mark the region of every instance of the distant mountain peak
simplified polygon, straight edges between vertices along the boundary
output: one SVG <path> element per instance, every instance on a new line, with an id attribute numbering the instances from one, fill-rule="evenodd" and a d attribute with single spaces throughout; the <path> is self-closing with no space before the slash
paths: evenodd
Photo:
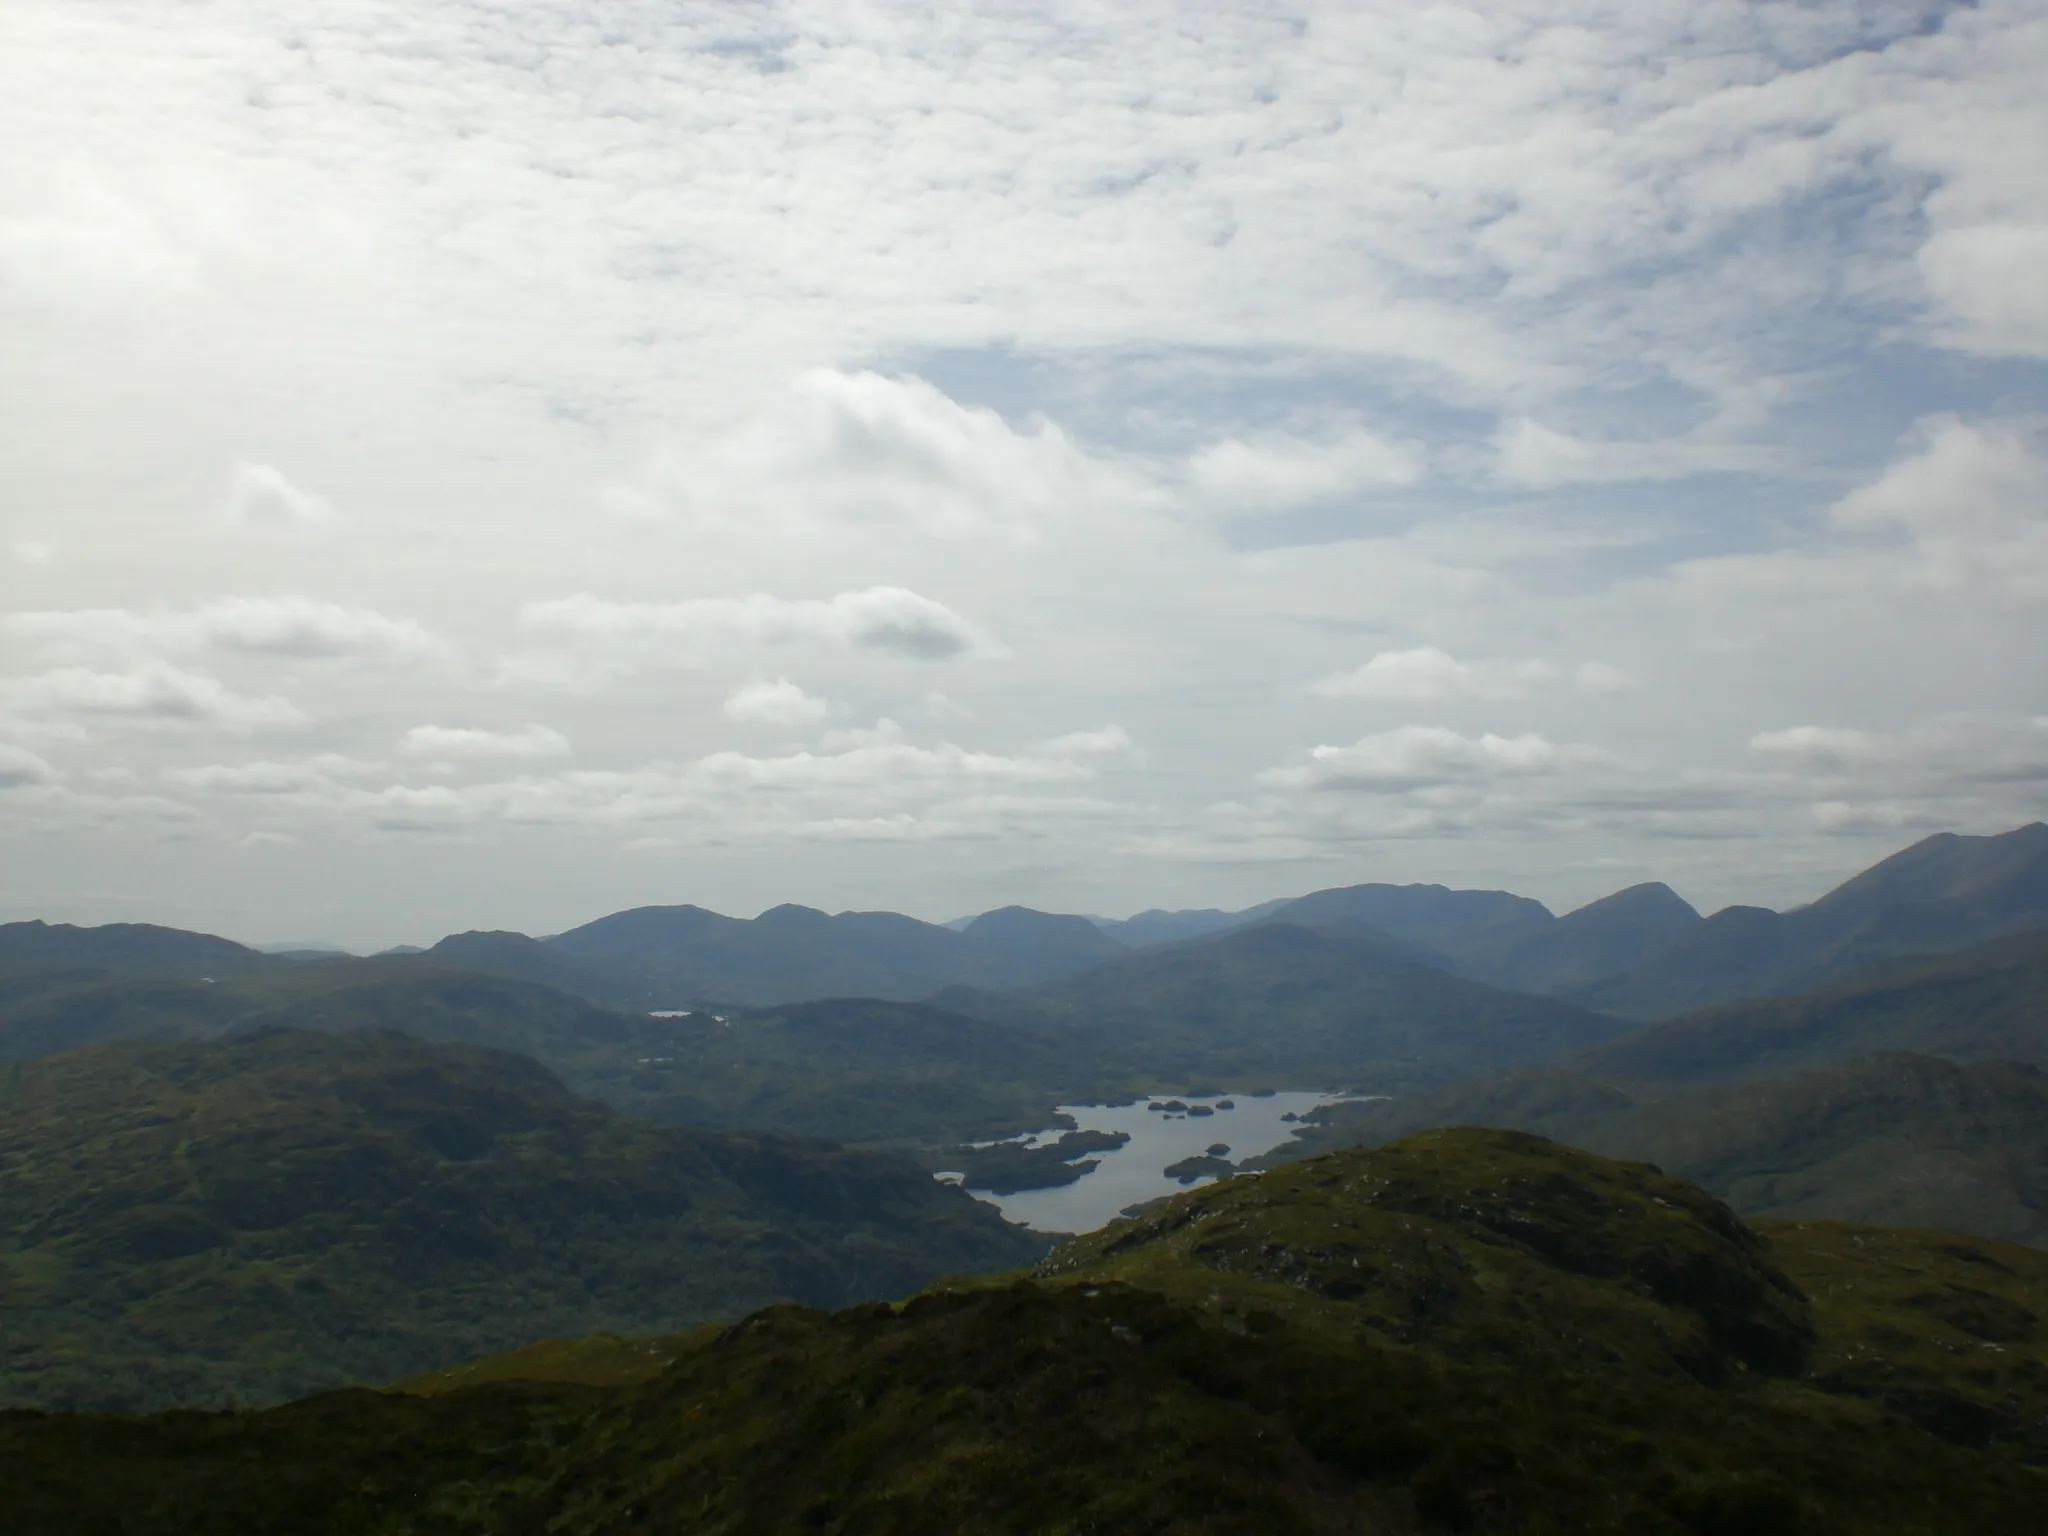
<path id="1" fill-rule="evenodd" d="M 1642 914 L 1657 913 L 1685 919 L 1698 920 L 1702 914 L 1668 885 L 1660 881 L 1649 881 L 1624 888 L 1566 913 L 1561 921 L 1585 920 L 1594 916 L 1625 912 Z"/>

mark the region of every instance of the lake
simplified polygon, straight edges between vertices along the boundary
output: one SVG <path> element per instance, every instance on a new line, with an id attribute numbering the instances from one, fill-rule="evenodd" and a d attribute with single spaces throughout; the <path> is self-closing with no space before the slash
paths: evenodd
<path id="1" fill-rule="evenodd" d="M 1212 1143 L 1227 1143 L 1231 1162 L 1262 1153 L 1288 1141 L 1296 1127 L 1282 1116 L 1301 1116 L 1319 1105 L 1335 1102 L 1345 1096 L 1324 1091 L 1286 1091 L 1259 1098 L 1237 1093 L 1215 1096 L 1156 1096 L 1160 1103 L 1176 1097 L 1191 1107 L 1229 1101 L 1235 1106 L 1204 1116 L 1178 1116 L 1147 1109 L 1148 1099 L 1124 1106 L 1062 1105 L 1059 1112 L 1072 1117 L 1080 1129 L 1128 1133 L 1132 1139 L 1117 1150 L 1090 1154 L 1100 1165 L 1070 1185 L 999 1196 L 976 1190 L 975 1196 L 997 1207 L 1009 1219 L 1039 1230 L 1076 1233 L 1094 1230 L 1117 1218 L 1126 1206 L 1213 1181 L 1205 1178 L 1186 1186 L 1162 1172 L 1166 1166 L 1187 1157 L 1202 1155 Z M 1023 1139 L 1030 1145 L 1058 1139 L 1063 1130 L 1054 1128 Z"/>

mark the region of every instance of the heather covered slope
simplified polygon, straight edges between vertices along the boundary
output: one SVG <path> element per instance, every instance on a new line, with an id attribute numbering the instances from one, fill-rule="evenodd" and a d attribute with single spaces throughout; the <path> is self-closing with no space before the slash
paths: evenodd
<path id="1" fill-rule="evenodd" d="M 1926 1227 L 2048 1247 L 2048 1073 L 2030 1065 L 2004 1062 L 1960 1063 L 1905 1053 L 1879 1053 L 1816 1069 L 1703 1087 L 1626 1083 L 1552 1069 L 1502 1074 L 1382 1102 L 1341 1104 L 1320 1111 L 1295 1143 L 1266 1157 L 1269 1162 L 1309 1157 L 1340 1146 L 1377 1145 L 1439 1125 L 1476 1125 L 1526 1130 L 1613 1156 L 1643 1159 L 1700 1184 L 1746 1215 L 1854 1220 Z"/>
<path id="2" fill-rule="evenodd" d="M 1488 1530 L 1677 1536 L 2021 1531 L 2048 1521 L 2042 1424 L 2048 1265 L 2020 1250 L 1869 1229 L 1783 1228 L 1763 1237 L 1678 1180 L 1516 1136 L 1461 1131 L 1338 1156 L 1193 1192 L 1051 1257 L 1032 1279 L 996 1278 L 832 1315 L 782 1307 L 697 1336 L 534 1349 L 385 1394 L 343 1393 L 256 1415 L 109 1420 L 0 1416 L 0 1459 L 34 1472 L 10 1486 L 10 1513 L 20 1531 L 420 1532 L 819 1531 L 988 1536 L 1018 1532 L 1356 1533 Z"/>
<path id="3" fill-rule="evenodd" d="M 1808 996 L 1731 1004 L 1635 1030 L 1553 1064 L 1497 1073 L 1320 1111 L 1297 1144 L 1270 1156 L 1285 1159 L 1347 1145 L 1372 1145 L 1440 1125 L 1482 1125 L 1523 1129 L 1614 1155 L 1646 1158 L 1702 1184 L 1747 1213 L 1848 1219 L 1940 1227 L 2008 1240 L 2048 1244 L 2048 1010 L 2048 938 L 2030 932 L 1950 955 L 1893 960 L 1831 990 Z"/>
<path id="4" fill-rule="evenodd" d="M 945 1272 L 1004 1268 L 1040 1253 L 1043 1244 L 905 1161 L 808 1142 L 651 1127 L 574 1096 L 535 1062 L 510 1054 L 380 1033 L 336 1035 L 274 1030 L 209 1043 L 102 1045 L 0 1070 L 0 1301 L 8 1321 L 2 1401 L 69 1406 L 251 1403 L 404 1374 L 552 1334 L 674 1328 L 788 1298 L 826 1306 L 907 1292 Z"/>

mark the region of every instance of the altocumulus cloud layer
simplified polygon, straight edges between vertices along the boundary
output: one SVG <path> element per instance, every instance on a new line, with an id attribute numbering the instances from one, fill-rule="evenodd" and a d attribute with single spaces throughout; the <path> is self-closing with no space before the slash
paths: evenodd
<path id="1" fill-rule="evenodd" d="M 1667 878 L 1700 903 L 1797 900 L 1926 829 L 1996 830 L 2048 810 L 2048 180 L 2048 4 L 1523 5 L 883 6 L 15 0 L 0 10 L 0 581 L 0 902 L 7 916 L 174 920 L 250 937 L 392 942 L 474 925 L 548 930 L 637 901 L 896 907 L 936 918 L 1012 900 L 1083 911 L 1240 902 L 1363 878 L 1501 884 L 1567 905 L 1641 878 Z"/>

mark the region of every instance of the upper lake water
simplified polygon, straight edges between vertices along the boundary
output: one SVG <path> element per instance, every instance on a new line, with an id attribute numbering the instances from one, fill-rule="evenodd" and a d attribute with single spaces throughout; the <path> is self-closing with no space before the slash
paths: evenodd
<path id="1" fill-rule="evenodd" d="M 1226 1098 L 1236 1107 L 1208 1115 L 1182 1117 L 1147 1109 L 1148 1099 L 1124 1106 L 1062 1105 L 1059 1112 L 1072 1117 L 1080 1129 L 1129 1133 L 1131 1140 L 1116 1150 L 1090 1153 L 1100 1165 L 1069 1185 L 1000 1196 L 977 1190 L 974 1196 L 998 1207 L 1007 1218 L 1041 1231 L 1076 1233 L 1092 1231 L 1116 1219 L 1125 1207 L 1191 1187 L 1163 1173 L 1167 1165 L 1204 1153 L 1212 1143 L 1227 1143 L 1231 1162 L 1262 1153 L 1288 1142 L 1297 1126 L 1281 1118 L 1289 1113 L 1298 1117 L 1344 1096 L 1322 1091 L 1284 1091 L 1263 1098 L 1240 1094 L 1195 1097 L 1176 1095 L 1185 1104 L 1213 1106 Z M 1023 1139 L 1031 1146 L 1058 1139 L 1063 1131 L 1055 1128 Z"/>

